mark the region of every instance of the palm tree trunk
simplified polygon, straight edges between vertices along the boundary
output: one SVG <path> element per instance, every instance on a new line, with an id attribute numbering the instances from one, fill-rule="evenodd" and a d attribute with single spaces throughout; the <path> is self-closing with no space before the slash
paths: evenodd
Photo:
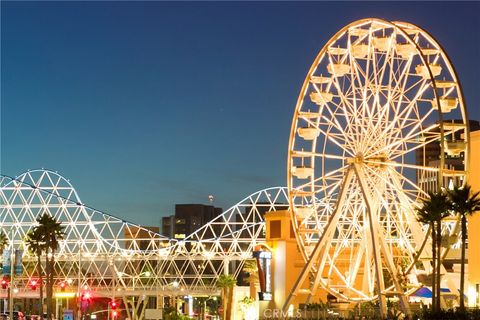
<path id="1" fill-rule="evenodd" d="M 38 314 L 41 315 L 43 315 L 43 279 L 41 261 L 41 250 L 40 247 L 37 251 L 37 268 L 39 280 L 39 281 L 40 300 Z"/>
<path id="2" fill-rule="evenodd" d="M 460 286 L 460 312 L 464 313 L 465 309 L 464 293 L 465 279 L 465 255 L 466 247 L 467 227 L 466 225 L 467 223 L 465 214 L 461 214 L 461 231 L 462 235 L 461 256 L 461 265 Z"/>
<path id="3" fill-rule="evenodd" d="M 437 278 L 436 280 L 437 288 L 436 295 L 437 301 L 436 303 L 438 310 L 441 310 L 441 243 L 442 239 L 441 228 L 441 220 L 440 220 L 438 221 L 437 222 L 437 235 L 436 233 L 437 241 L 437 275 L 436 273 Z"/>
<path id="4" fill-rule="evenodd" d="M 52 311 L 52 286 L 50 285 L 50 281 L 51 265 L 50 260 L 48 257 L 48 252 L 46 255 L 46 283 L 47 303 L 47 313 L 48 319 L 51 319 Z"/>
<path id="5" fill-rule="evenodd" d="M 432 221 L 431 225 L 432 235 L 432 311 L 435 312 L 437 311 L 436 300 L 436 248 L 436 232 L 434 223 Z"/>
<path id="6" fill-rule="evenodd" d="M 223 316 L 223 320 L 226 320 L 227 313 L 227 309 L 228 289 L 229 288 L 226 287 L 222 288 L 222 298 Z"/>
<path id="7" fill-rule="evenodd" d="M 55 270 L 54 266 L 55 262 L 55 252 L 56 251 L 52 250 L 52 256 L 50 260 L 50 273 L 49 275 L 50 279 L 49 283 L 50 289 L 51 298 L 50 303 L 51 314 L 55 313 L 54 312 L 53 297 L 53 292 L 54 280 Z"/>
<path id="8" fill-rule="evenodd" d="M 250 298 L 257 300 L 256 299 L 256 290 L 255 281 L 255 277 L 251 276 L 249 278 L 249 290 Z"/>
<path id="9" fill-rule="evenodd" d="M 228 320 L 232 319 L 232 314 L 233 296 L 233 292 L 234 288 L 232 287 L 228 287 L 228 291 L 227 310 L 227 316 L 226 320 Z"/>

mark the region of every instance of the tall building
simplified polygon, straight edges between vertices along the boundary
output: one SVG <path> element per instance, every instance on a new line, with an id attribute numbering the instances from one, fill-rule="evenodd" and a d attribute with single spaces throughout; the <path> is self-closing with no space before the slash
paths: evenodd
<path id="1" fill-rule="evenodd" d="M 161 229 L 161 234 L 166 237 L 171 238 L 175 237 L 174 236 L 175 218 L 174 214 L 166 217 L 162 217 L 161 224 L 162 224 Z"/>
<path id="2" fill-rule="evenodd" d="M 440 142 L 433 142 L 427 144 L 422 148 L 417 149 L 416 154 L 416 165 L 426 165 L 432 167 L 440 167 Z M 437 173 L 432 171 L 423 171 L 421 172 L 417 172 L 417 183 L 420 188 L 429 192 L 437 191 Z M 464 152 L 450 152 L 446 150 L 444 162 L 445 168 L 449 170 L 460 171 L 464 170 Z M 459 186 L 462 182 L 457 175 L 450 176 L 446 175 L 443 180 L 443 185 L 448 186 L 452 183 Z M 459 142 L 463 141 L 463 130 L 459 130 L 452 134 L 448 134 L 447 142 L 455 141 Z M 444 123 L 444 129 L 447 131 L 455 131 L 455 126 L 462 122 L 461 120 L 446 120 Z M 480 130 L 480 122 L 476 120 L 469 120 L 470 131 Z"/>
<path id="3" fill-rule="evenodd" d="M 468 259 L 468 257 L 480 257 L 480 213 L 476 213 L 468 216 L 468 239 L 469 241 L 467 251 L 468 269 L 468 280 L 466 284 L 466 293 L 468 296 L 468 303 L 469 307 L 480 307 L 480 259 L 476 258 Z M 480 168 L 479 161 L 474 159 L 480 159 L 480 131 L 471 132 L 470 138 L 471 140 L 471 153 L 472 165 L 469 177 L 469 182 L 474 192 L 480 191 Z"/>
<path id="4" fill-rule="evenodd" d="M 223 212 L 222 208 L 218 208 L 211 205 L 195 204 L 175 204 L 175 215 L 162 218 L 162 234 L 168 237 L 178 239 L 183 239 L 203 226 L 212 220 Z"/>
<path id="5" fill-rule="evenodd" d="M 184 238 L 212 220 L 217 216 L 222 213 L 222 209 L 210 205 L 194 204 L 177 204 L 175 207 L 175 217 L 174 238 L 178 239 L 182 239 Z"/>

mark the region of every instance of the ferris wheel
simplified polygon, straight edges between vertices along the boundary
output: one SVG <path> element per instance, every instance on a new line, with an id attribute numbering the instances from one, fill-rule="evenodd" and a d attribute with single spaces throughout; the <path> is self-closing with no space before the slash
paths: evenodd
<path id="1" fill-rule="evenodd" d="M 321 50 L 307 74 L 296 105 L 289 142 L 288 171 L 288 189 L 292 212 L 292 219 L 298 245 L 306 264 L 291 294 L 297 295 L 303 282 L 308 282 L 311 298 L 319 287 L 345 301 L 368 301 L 396 294 L 404 304 L 407 289 L 419 284 L 416 275 L 428 271 L 427 263 L 422 263 L 422 257 L 430 256 L 426 229 L 417 220 L 415 211 L 419 199 L 428 197 L 428 191 L 435 191 L 440 187 L 465 181 L 469 163 L 468 121 L 461 88 L 454 69 L 448 57 L 436 40 L 427 32 L 412 24 L 374 19 L 364 19 L 349 24 L 334 35 Z M 452 236 L 456 231 L 455 227 L 447 227 Z"/>

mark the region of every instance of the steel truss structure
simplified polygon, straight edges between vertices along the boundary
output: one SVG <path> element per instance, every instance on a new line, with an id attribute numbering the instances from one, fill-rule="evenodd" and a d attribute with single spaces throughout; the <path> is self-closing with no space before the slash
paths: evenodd
<path id="1" fill-rule="evenodd" d="M 67 289 L 79 292 L 85 288 L 100 296 L 177 295 L 213 294 L 219 292 L 215 287 L 218 276 L 223 273 L 229 273 L 237 277 L 240 273 L 245 260 L 251 258 L 256 244 L 265 242 L 263 213 L 285 207 L 288 202 L 286 188 L 278 187 L 261 190 L 247 197 L 186 238 L 180 241 L 164 237 L 143 227 L 89 207 L 83 203 L 70 182 L 56 172 L 41 169 L 29 171 L 17 177 L 0 176 L 0 228 L 8 235 L 10 247 L 25 249 L 23 261 L 24 273 L 15 277 L 14 285 L 18 290 L 17 297 L 38 297 L 39 292 L 29 289 L 29 280 L 39 278 L 36 272 L 37 258 L 29 252 L 24 243 L 25 236 L 36 223 L 36 218 L 45 212 L 59 220 L 65 228 L 66 235 L 55 255 L 55 283 L 64 282 L 68 284 Z"/>
<path id="2" fill-rule="evenodd" d="M 365 301 L 380 299 L 384 306 L 386 296 L 397 296 L 406 309 L 406 293 L 420 285 L 417 274 L 430 272 L 430 265 L 424 261 L 431 259 L 428 231 L 418 221 L 415 211 L 419 199 L 428 197 L 427 191 L 433 191 L 454 182 L 465 182 L 469 164 L 469 125 L 460 84 L 449 58 L 435 39 L 421 28 L 405 22 L 391 22 L 379 19 L 365 19 L 354 22 L 343 28 L 330 39 L 320 52 L 309 70 L 298 99 L 293 119 L 289 145 L 288 182 L 289 199 L 293 209 L 292 217 L 298 243 L 306 265 L 285 307 L 306 281 L 310 289 L 309 300 L 320 287 L 344 301 Z M 454 224 L 445 223 L 445 233 L 457 236 L 458 231 Z M 462 155 L 464 161 L 455 167 L 447 166 L 448 161 Z"/>

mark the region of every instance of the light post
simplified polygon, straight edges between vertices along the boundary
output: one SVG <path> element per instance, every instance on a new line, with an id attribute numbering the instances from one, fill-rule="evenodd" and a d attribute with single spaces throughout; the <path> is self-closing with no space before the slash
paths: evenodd
<path id="1" fill-rule="evenodd" d="M 11 241 L 10 262 L 10 282 L 8 290 L 9 296 L 9 314 L 11 319 L 13 319 L 13 296 L 14 276 L 14 271 L 15 261 L 14 263 L 15 258 L 14 241 L 14 228 L 12 228 L 11 232 L 12 238 L 11 236 Z"/>
<path id="2" fill-rule="evenodd" d="M 77 320 L 83 319 L 82 318 L 82 312 L 81 307 L 82 309 L 81 292 L 81 264 L 82 248 L 80 240 L 78 243 L 79 247 L 78 269 L 77 280 Z"/>

